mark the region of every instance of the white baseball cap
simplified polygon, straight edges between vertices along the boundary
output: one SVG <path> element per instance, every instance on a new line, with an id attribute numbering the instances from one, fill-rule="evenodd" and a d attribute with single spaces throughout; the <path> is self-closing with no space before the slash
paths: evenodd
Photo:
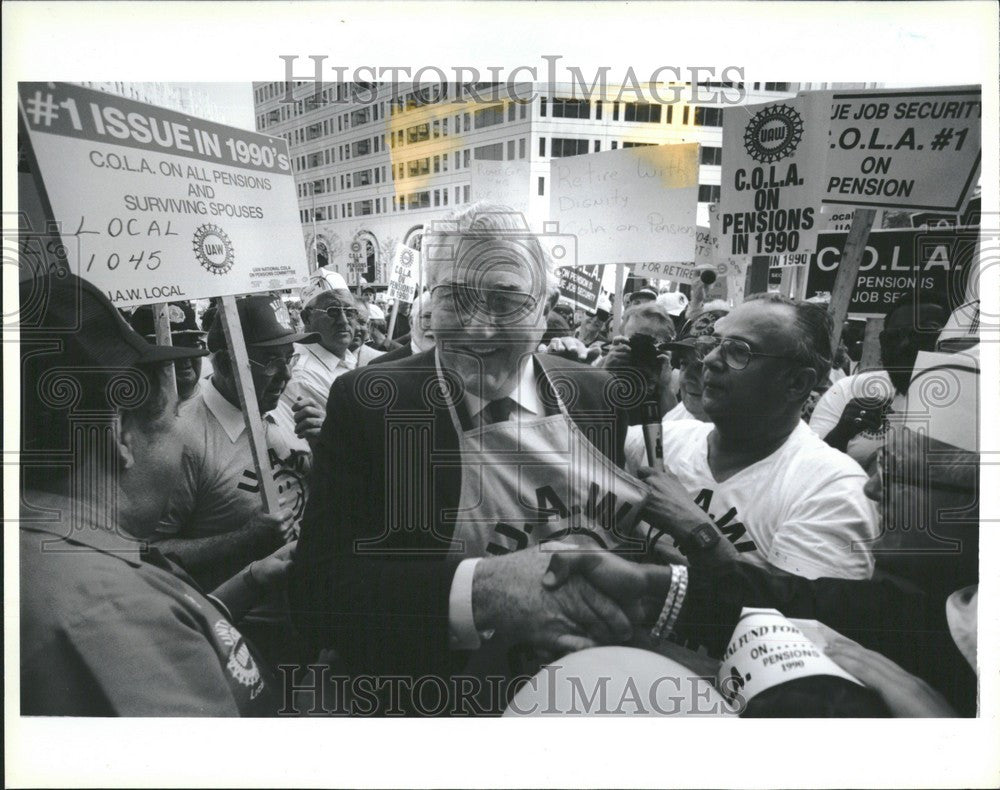
<path id="1" fill-rule="evenodd" d="M 384 321 L 385 319 L 385 314 L 379 305 L 372 303 L 367 305 L 367 307 L 369 314 L 371 320 Z"/>
<path id="2" fill-rule="evenodd" d="M 679 291 L 662 293 L 657 298 L 657 303 L 664 307 L 670 315 L 676 316 L 683 312 L 688 303 L 688 299 L 684 293 Z"/>
<path id="3" fill-rule="evenodd" d="M 301 292 L 302 307 L 306 307 L 322 293 L 334 290 L 349 290 L 348 286 L 342 275 L 335 271 L 321 268 L 314 272 L 307 285 Z"/>

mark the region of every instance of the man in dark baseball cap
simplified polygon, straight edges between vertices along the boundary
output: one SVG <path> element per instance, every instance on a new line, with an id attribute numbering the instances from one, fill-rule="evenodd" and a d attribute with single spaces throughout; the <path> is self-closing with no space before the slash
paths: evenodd
<path id="1" fill-rule="evenodd" d="M 664 421 L 695 419 L 705 422 L 710 421 L 701 404 L 701 392 L 702 360 L 712 346 L 708 340 L 713 333 L 715 322 L 729 312 L 728 306 L 720 305 L 703 310 L 685 322 L 675 340 L 666 344 L 678 369 L 678 404 L 665 416 Z M 698 340 L 704 336 L 708 345 L 700 346 Z"/>
<path id="2" fill-rule="evenodd" d="M 64 272 L 22 281 L 20 314 L 22 421 L 20 558 L 20 711 L 25 716 L 155 716 L 262 715 L 275 712 L 277 701 L 273 679 L 234 624 L 244 608 L 287 568 L 290 550 L 259 562 L 208 597 L 183 571 L 147 546 L 171 490 L 180 482 L 185 439 L 175 393 L 161 382 L 164 364 L 205 354 L 205 350 L 154 345 L 135 332 L 99 289 L 75 276 Z M 247 574 L 265 586 L 253 591 L 246 582 Z"/>
<path id="3" fill-rule="evenodd" d="M 292 410 L 279 402 L 295 360 L 295 343 L 309 344 L 318 342 L 319 334 L 296 332 L 281 295 L 268 293 L 239 297 L 236 306 L 249 360 L 249 376 L 256 392 L 256 405 L 263 418 L 264 433 L 273 474 L 282 497 L 281 507 L 273 513 L 263 512 L 259 482 L 239 395 L 239 387 L 224 328 L 222 308 L 208 331 L 207 344 L 212 354 L 213 372 L 197 396 L 182 405 L 181 416 L 188 428 L 189 437 L 183 462 L 183 483 L 175 487 L 155 538 L 162 551 L 172 553 L 201 584 L 210 587 L 227 578 L 246 563 L 260 559 L 294 536 L 305 503 L 307 475 L 311 464 L 311 451 L 307 441 L 296 436 Z"/>
<path id="4" fill-rule="evenodd" d="M 205 349 L 205 333 L 198 327 L 194 310 L 190 302 L 170 302 L 167 307 L 167 316 L 169 320 L 172 344 L 176 347 L 199 349 Z M 183 401 L 190 399 L 199 391 L 203 360 L 199 357 L 174 361 L 175 376 L 179 398 Z M 135 309 L 127 318 L 133 328 L 151 342 L 155 342 L 156 335 L 154 309 L 153 305 L 144 305 Z"/>

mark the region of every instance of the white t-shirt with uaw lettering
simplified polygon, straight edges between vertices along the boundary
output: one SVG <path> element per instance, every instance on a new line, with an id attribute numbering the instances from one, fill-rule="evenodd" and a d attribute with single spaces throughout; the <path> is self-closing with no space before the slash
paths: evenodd
<path id="1" fill-rule="evenodd" d="M 765 568 L 771 567 L 810 579 L 825 577 L 870 579 L 875 565 L 869 546 L 878 532 L 875 507 L 862 491 L 867 478 L 861 467 L 848 456 L 828 446 L 801 421 L 782 446 L 773 453 L 720 483 L 716 481 L 708 465 L 708 437 L 715 425 L 693 420 L 662 423 L 664 465 L 677 476 L 697 504 L 707 513 L 739 551 L 742 559 Z M 642 433 L 630 433 L 626 446 L 629 472 L 645 463 Z"/>

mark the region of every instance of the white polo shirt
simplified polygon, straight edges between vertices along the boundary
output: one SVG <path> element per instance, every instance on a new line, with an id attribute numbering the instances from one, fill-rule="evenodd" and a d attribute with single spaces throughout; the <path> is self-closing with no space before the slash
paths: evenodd
<path id="1" fill-rule="evenodd" d="M 338 377 L 358 366 L 358 360 L 355 354 L 348 350 L 342 359 L 317 343 L 311 344 L 294 344 L 295 352 L 299 354 L 299 358 L 291 372 L 291 378 L 282 396 L 282 401 L 291 406 L 301 396 L 309 397 L 325 408 L 331 386 Z"/>

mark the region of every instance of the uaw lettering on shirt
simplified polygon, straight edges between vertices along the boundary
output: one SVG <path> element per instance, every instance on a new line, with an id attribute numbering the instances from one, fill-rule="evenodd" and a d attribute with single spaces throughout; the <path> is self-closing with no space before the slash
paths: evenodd
<path id="1" fill-rule="evenodd" d="M 599 484 L 590 482 L 586 503 L 568 506 L 551 486 L 543 486 L 536 489 L 537 514 L 534 519 L 515 524 L 499 521 L 495 525 L 492 538 L 486 549 L 489 554 L 498 555 L 521 550 L 541 540 L 553 540 L 574 535 L 586 535 L 592 538 L 603 548 L 609 548 L 629 539 L 626 535 L 617 533 L 616 526 L 624 521 L 633 508 L 633 504 L 626 501 L 618 505 L 618 498 L 613 491 L 602 492 Z"/>
<path id="2" fill-rule="evenodd" d="M 718 517 L 710 512 L 711 503 L 714 495 L 714 491 L 704 487 L 695 499 L 695 503 L 704 511 L 739 552 L 744 553 L 759 550 L 753 539 L 740 540 L 748 533 L 744 524 L 737 520 L 737 507 L 732 507 L 724 514 Z"/>
<path id="3" fill-rule="evenodd" d="M 293 449 L 287 458 L 281 459 L 273 448 L 268 448 L 268 454 L 279 496 L 286 498 L 286 506 L 292 510 L 294 522 L 300 521 L 304 511 L 306 496 L 305 482 L 309 471 L 309 454 Z M 255 468 L 247 468 L 242 473 L 241 480 L 236 486 L 240 490 L 255 494 L 260 492 L 259 480 Z"/>

